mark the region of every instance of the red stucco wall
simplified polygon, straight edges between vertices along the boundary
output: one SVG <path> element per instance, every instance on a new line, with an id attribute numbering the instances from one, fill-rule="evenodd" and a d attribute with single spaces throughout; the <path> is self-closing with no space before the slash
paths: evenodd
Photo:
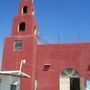
<path id="1" fill-rule="evenodd" d="M 21 60 L 25 59 L 26 60 L 26 64 L 24 64 L 22 68 L 22 72 L 23 72 L 31 76 L 31 78 L 26 79 L 22 79 L 22 82 L 23 84 L 21 88 L 24 88 L 21 90 L 30 90 L 31 87 L 32 89 L 33 90 L 34 84 L 33 85 L 35 78 L 35 72 L 36 58 L 36 51 L 37 53 L 36 44 L 36 38 L 32 36 L 28 36 L 30 37 L 18 37 L 20 38 L 16 37 L 9 37 L 5 39 L 4 49 L 3 56 L 2 66 L 2 70 L 8 70 L 6 71 L 11 70 L 9 71 L 15 70 L 19 70 L 20 66 Z M 23 40 L 24 43 L 22 51 L 15 51 L 14 48 L 14 41 L 17 40 Z"/>
<path id="2" fill-rule="evenodd" d="M 38 46 L 38 62 L 36 68 L 37 66 L 37 74 L 38 86 L 38 90 L 59 90 L 59 83 L 60 75 L 64 69 L 71 68 L 77 71 L 80 75 L 80 77 L 84 77 L 84 80 L 87 79 L 88 76 L 90 80 L 89 71 L 87 71 L 88 67 L 88 66 L 90 63 L 90 44 L 84 43 L 80 44 L 64 44 L 46 45 L 42 45 Z M 50 69 L 47 71 L 43 71 L 44 65 L 44 64 L 48 64 L 46 63 L 51 64 Z"/>

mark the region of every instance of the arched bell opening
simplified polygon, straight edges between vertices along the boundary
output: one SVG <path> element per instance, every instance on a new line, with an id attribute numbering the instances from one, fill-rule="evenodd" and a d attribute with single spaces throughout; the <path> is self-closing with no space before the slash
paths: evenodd
<path id="1" fill-rule="evenodd" d="M 27 14 L 27 11 L 28 7 L 27 6 L 23 6 L 22 10 L 22 14 Z"/>
<path id="2" fill-rule="evenodd" d="M 19 25 L 18 30 L 20 32 L 24 32 L 26 27 L 26 26 L 25 22 L 21 22 Z"/>

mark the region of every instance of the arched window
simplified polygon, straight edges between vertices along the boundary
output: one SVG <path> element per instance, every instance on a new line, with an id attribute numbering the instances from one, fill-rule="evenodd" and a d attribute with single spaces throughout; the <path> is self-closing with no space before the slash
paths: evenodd
<path id="1" fill-rule="evenodd" d="M 27 12 L 27 6 L 23 6 L 23 14 L 26 14 Z"/>
<path id="2" fill-rule="evenodd" d="M 23 22 L 19 24 L 19 31 L 25 31 L 25 22 Z"/>
<path id="3" fill-rule="evenodd" d="M 66 69 L 63 72 L 62 71 L 60 77 L 59 87 L 61 88 L 59 90 L 83 90 L 79 88 L 83 88 L 83 87 L 79 87 L 84 85 L 84 83 L 82 83 L 82 85 L 81 85 L 81 78 L 78 72 L 75 70 L 71 68 L 68 68 Z M 83 81 L 82 82 L 83 82 Z"/>
<path id="4" fill-rule="evenodd" d="M 69 68 L 65 69 L 61 74 L 61 77 L 80 77 L 80 76 L 78 72 L 71 68 Z"/>

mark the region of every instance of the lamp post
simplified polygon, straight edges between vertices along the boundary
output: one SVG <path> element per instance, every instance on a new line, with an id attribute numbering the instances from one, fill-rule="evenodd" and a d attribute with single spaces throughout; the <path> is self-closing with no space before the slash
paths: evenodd
<path id="1" fill-rule="evenodd" d="M 19 71 L 21 72 L 22 68 L 22 65 L 26 63 L 26 60 L 24 58 L 22 61 L 21 59 L 20 67 Z"/>
<path id="2" fill-rule="evenodd" d="M 26 60 L 24 59 L 22 60 L 21 60 L 19 72 L 20 75 L 21 73 L 23 64 L 27 63 L 26 62 Z M 23 84 L 20 85 L 21 89 L 19 90 L 22 90 L 22 86 L 21 85 Z M 21 84 L 22 82 L 22 76 L 21 78 Z"/>

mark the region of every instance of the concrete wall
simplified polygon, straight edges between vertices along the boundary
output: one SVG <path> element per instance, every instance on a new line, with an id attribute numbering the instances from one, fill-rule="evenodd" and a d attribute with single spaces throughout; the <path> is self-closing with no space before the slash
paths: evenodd
<path id="1" fill-rule="evenodd" d="M 0 90 L 10 90 L 11 87 L 11 83 L 12 84 L 16 82 L 20 82 L 20 80 L 19 76 L 18 78 L 13 76 L 11 76 L 1 75 L 0 77 L 1 81 Z M 21 90 L 19 89 L 18 88 L 20 87 L 20 83 L 17 85 L 17 90 Z"/>

